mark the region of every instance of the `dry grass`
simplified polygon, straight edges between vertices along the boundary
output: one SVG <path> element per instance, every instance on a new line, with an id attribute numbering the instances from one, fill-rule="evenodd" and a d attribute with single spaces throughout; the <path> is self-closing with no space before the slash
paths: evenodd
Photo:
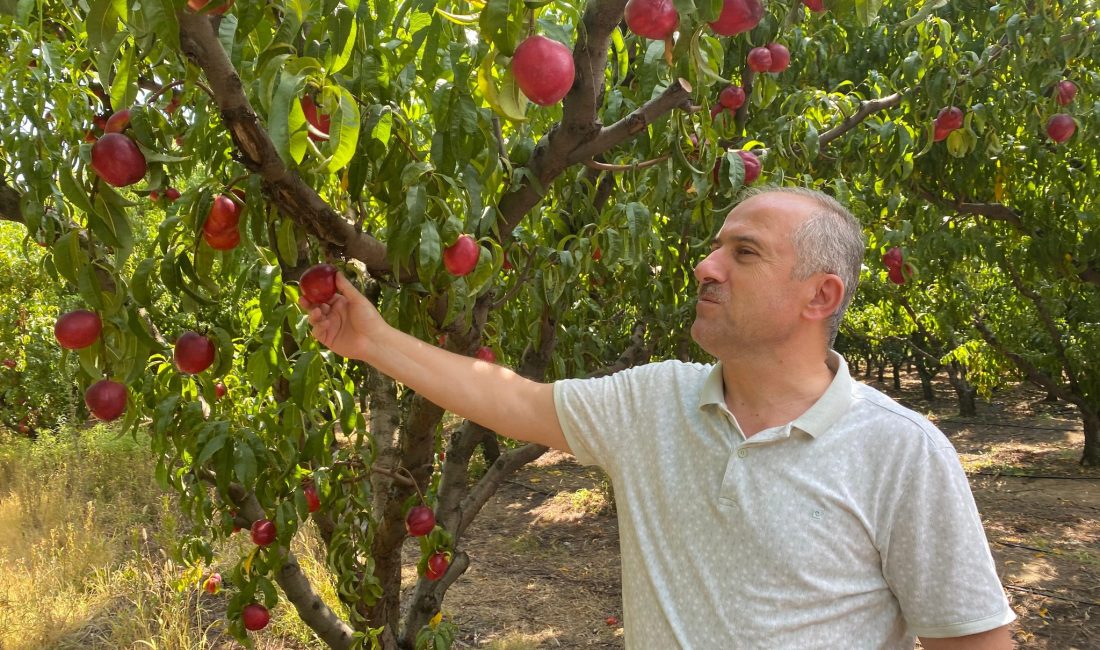
<path id="1" fill-rule="evenodd" d="M 174 501 L 155 484 L 153 459 L 144 440 L 117 436 L 103 426 L 75 434 L 71 431 L 58 436 L 43 436 L 35 444 L 0 433 L 0 647 L 4 650 L 37 650 L 44 648 L 188 650 L 241 647 L 224 633 L 226 594 L 208 595 L 198 589 L 198 580 L 212 570 L 227 571 L 251 546 L 243 534 L 215 546 L 216 566 L 189 570 L 171 561 L 168 551 L 183 529 Z M 274 610 L 271 627 L 256 641 L 258 649 L 322 648 L 286 601 Z M 301 566 L 328 602 L 338 600 L 324 564 L 322 545 L 310 524 L 294 542 Z"/>

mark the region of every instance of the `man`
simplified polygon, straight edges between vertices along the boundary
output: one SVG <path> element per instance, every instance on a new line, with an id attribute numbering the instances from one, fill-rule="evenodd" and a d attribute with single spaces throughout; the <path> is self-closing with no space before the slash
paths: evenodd
<path id="1" fill-rule="evenodd" d="M 700 286 L 692 336 L 718 364 L 654 363 L 598 379 L 539 384 L 496 365 L 446 352 L 387 326 L 374 307 L 341 276 L 330 304 L 304 303 L 317 338 L 340 355 L 364 360 L 443 407 L 505 435 L 574 453 L 581 462 L 602 465 L 613 481 L 619 515 L 627 647 L 643 648 L 912 648 L 917 635 L 928 650 L 963 648 L 999 650 L 1014 647 L 1008 625 L 1015 618 L 1001 587 L 970 489 L 952 446 L 930 422 L 850 377 L 844 360 L 829 348 L 858 280 L 864 245 L 858 222 L 834 199 L 811 190 L 770 188 L 752 193 L 732 210 L 695 274 Z"/>

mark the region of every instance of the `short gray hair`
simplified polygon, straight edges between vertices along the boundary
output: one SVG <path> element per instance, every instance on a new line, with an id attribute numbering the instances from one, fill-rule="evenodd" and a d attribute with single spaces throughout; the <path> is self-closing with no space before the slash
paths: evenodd
<path id="1" fill-rule="evenodd" d="M 859 280 L 866 244 L 861 225 L 851 212 L 831 196 L 817 190 L 801 187 L 762 186 L 750 188 L 742 194 L 743 199 L 764 194 L 775 193 L 791 194 L 813 200 L 819 208 L 791 234 L 791 239 L 797 259 L 792 275 L 797 280 L 804 280 L 819 272 L 835 274 L 842 280 L 845 290 L 842 302 L 829 321 L 828 343 L 831 348 L 835 340 L 843 317 L 854 296 Z"/>

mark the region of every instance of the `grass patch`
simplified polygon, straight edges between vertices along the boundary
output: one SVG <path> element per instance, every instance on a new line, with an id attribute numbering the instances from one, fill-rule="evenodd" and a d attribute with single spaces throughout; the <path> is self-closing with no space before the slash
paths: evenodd
<path id="1" fill-rule="evenodd" d="M 211 595 L 201 591 L 195 576 L 228 569 L 253 547 L 244 533 L 215 544 L 216 565 L 193 572 L 172 561 L 170 550 L 188 526 L 179 513 L 174 496 L 164 493 L 155 482 L 155 461 L 144 436 L 121 436 L 104 425 L 85 430 L 65 429 L 55 434 L 42 434 L 36 442 L 0 430 L 0 646 L 2 650 L 150 648 L 173 650 L 237 647 L 225 633 L 225 611 L 229 593 Z M 324 648 L 285 599 L 281 599 L 268 629 L 256 641 L 259 648 Z M 329 605 L 339 602 L 324 560 L 323 546 L 312 524 L 306 524 L 292 545 L 302 569 Z"/>

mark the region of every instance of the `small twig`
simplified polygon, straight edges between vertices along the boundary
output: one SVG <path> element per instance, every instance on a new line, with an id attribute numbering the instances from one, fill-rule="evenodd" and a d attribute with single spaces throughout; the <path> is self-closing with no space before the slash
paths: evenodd
<path id="1" fill-rule="evenodd" d="M 388 477 L 403 486 L 416 488 L 419 494 L 419 489 L 415 481 L 395 471 L 393 471 L 380 467 L 372 466 L 371 471 Z"/>
<path id="2" fill-rule="evenodd" d="M 609 171 L 613 172 L 624 171 L 630 171 L 642 169 L 656 165 L 667 160 L 671 157 L 669 153 L 657 158 L 627 165 L 602 163 L 594 160 L 588 160 L 583 163 L 586 167 L 603 171 Z"/>
<path id="3" fill-rule="evenodd" d="M 1073 603 L 1094 606 L 1100 606 L 1100 602 L 1088 601 L 1073 599 L 1055 595 L 1046 592 L 1025 587 L 1021 587 L 1013 585 L 1004 585 L 1006 589 L 1038 595 L 1047 598 L 1060 600 Z"/>

